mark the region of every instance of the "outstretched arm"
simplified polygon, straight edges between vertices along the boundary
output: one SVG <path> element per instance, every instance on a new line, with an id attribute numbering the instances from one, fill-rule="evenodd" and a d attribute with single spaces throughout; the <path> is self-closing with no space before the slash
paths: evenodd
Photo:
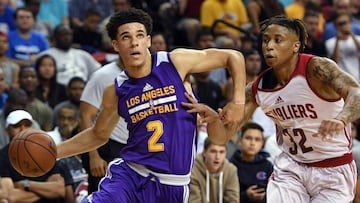
<path id="1" fill-rule="evenodd" d="M 171 59 L 175 65 L 180 75 L 183 80 L 189 74 L 209 71 L 218 68 L 228 68 L 229 71 L 233 80 L 233 100 L 226 105 L 220 115 L 224 123 L 233 122 L 238 122 L 242 119 L 244 114 L 245 94 L 245 85 L 246 79 L 245 68 L 245 64 L 243 55 L 239 52 L 235 50 L 225 49 L 208 49 L 202 50 L 180 49 L 176 49 L 171 52 Z"/>
<path id="2" fill-rule="evenodd" d="M 58 158 L 61 158 L 75 155 L 94 150 L 100 146 L 106 143 L 112 131 L 115 127 L 119 119 L 119 115 L 117 113 L 117 97 L 114 85 L 112 84 L 105 89 L 103 97 L 102 105 L 103 107 L 96 122 L 94 126 L 83 131 L 77 134 L 72 138 L 61 143 L 57 147 L 58 151 Z"/>
<path id="3" fill-rule="evenodd" d="M 343 130 L 344 126 L 354 121 L 360 117 L 360 87 L 358 82 L 351 76 L 340 69 L 335 62 L 329 59 L 321 57 L 315 57 L 310 63 L 308 72 L 311 85 L 316 89 L 317 93 L 323 96 L 323 97 L 331 99 L 342 98 L 345 100 L 345 104 L 343 108 L 335 118 L 324 120 L 321 125 L 319 129 L 319 133 L 323 135 L 332 135 L 340 132 Z"/>

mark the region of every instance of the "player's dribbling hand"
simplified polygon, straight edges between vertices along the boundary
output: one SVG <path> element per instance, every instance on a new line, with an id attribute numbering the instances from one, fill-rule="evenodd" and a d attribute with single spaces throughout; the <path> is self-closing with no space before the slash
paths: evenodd
<path id="1" fill-rule="evenodd" d="M 224 108 L 223 109 L 219 108 L 218 110 L 220 118 L 224 124 L 233 123 L 241 123 L 239 122 L 243 119 L 244 115 L 245 104 L 238 104 L 234 102 L 228 102 Z"/>
<path id="2" fill-rule="evenodd" d="M 208 106 L 204 104 L 198 103 L 197 102 L 193 97 L 186 92 L 185 93 L 185 97 L 191 102 L 189 103 L 183 102 L 180 104 L 190 109 L 186 111 L 190 113 L 198 113 L 200 117 L 199 120 L 200 123 L 209 123 L 213 122 L 219 118 L 217 112 L 216 112 Z"/>
<path id="3" fill-rule="evenodd" d="M 331 137 L 338 135 L 342 133 L 345 127 L 344 123 L 340 120 L 336 119 L 329 119 L 327 120 L 323 120 L 318 130 L 318 133 L 313 135 L 315 137 L 322 137 L 323 141 L 330 139 L 331 139 Z"/>

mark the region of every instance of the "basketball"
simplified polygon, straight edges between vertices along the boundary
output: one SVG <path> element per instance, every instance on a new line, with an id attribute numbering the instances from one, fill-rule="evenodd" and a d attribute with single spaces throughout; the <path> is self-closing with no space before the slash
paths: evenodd
<path id="1" fill-rule="evenodd" d="M 12 165 L 21 175 L 29 177 L 38 177 L 43 175 L 51 170 L 55 164 L 57 155 L 57 151 L 55 143 L 51 137 L 44 131 L 30 128 L 24 130 L 14 137 L 10 143 L 8 153 L 10 162 Z"/>

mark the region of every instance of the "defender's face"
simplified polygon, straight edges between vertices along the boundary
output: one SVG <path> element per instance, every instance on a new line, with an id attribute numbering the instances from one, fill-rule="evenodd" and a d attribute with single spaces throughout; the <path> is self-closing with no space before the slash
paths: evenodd
<path id="1" fill-rule="evenodd" d="M 299 53 L 300 43 L 298 37 L 295 32 L 292 31 L 285 27 L 280 25 L 273 24 L 268 26 L 264 32 L 263 36 L 262 45 L 262 49 L 264 56 L 266 62 L 268 66 L 273 67 L 280 66 L 285 64 L 289 62 L 290 58 L 294 56 L 294 53 Z"/>
<path id="2" fill-rule="evenodd" d="M 127 23 L 119 26 L 118 30 L 117 39 L 112 41 L 113 47 L 119 54 L 122 60 L 126 67 L 139 67 L 145 64 L 149 51 L 148 49 L 151 45 L 151 41 L 150 37 L 146 31 L 145 26 L 140 23 L 135 22 L 131 23 Z"/>

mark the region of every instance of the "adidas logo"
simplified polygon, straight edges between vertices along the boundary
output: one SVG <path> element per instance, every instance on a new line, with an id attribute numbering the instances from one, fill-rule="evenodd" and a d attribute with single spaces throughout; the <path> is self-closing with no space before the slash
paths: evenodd
<path id="1" fill-rule="evenodd" d="M 285 101 L 279 96 L 276 100 L 275 103 L 276 104 L 283 102 Z"/>
<path id="2" fill-rule="evenodd" d="M 145 92 L 153 89 L 153 85 L 152 87 L 149 83 L 146 83 L 143 89 L 143 92 Z"/>

